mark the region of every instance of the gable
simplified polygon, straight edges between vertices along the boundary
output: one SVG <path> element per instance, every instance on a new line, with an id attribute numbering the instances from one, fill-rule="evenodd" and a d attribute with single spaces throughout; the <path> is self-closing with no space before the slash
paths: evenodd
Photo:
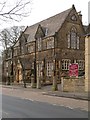
<path id="1" fill-rule="evenodd" d="M 89 32 L 90 34 L 90 24 L 89 24 L 86 30 L 87 35 Z"/>
<path id="2" fill-rule="evenodd" d="M 37 36 L 40 31 L 40 35 L 43 34 L 43 30 L 47 29 L 47 35 L 46 33 L 45 37 L 51 36 L 56 34 L 55 33 L 59 30 L 66 19 L 69 13 L 72 9 L 71 7 L 70 9 L 69 9 L 58 14 L 47 19 L 33 25 L 28 27 L 24 33 L 27 34 L 31 35 L 30 36 L 30 40 L 29 38 L 30 42 L 31 40 L 35 40 L 35 34 Z M 41 25 L 41 29 L 40 27 Z M 45 34 L 45 31 L 44 32 Z"/>
<path id="3" fill-rule="evenodd" d="M 39 23 L 39 25 L 35 34 L 35 39 L 41 38 L 45 36 L 44 30 L 43 29 L 41 25 Z"/>
<path id="4" fill-rule="evenodd" d="M 15 47 L 19 46 L 19 40 L 14 44 L 14 48 Z"/>
<path id="5" fill-rule="evenodd" d="M 82 17 L 81 14 L 76 11 L 76 9 L 72 9 L 72 10 L 69 14 L 66 20 L 66 21 L 70 22 L 74 24 L 81 24 L 82 23 L 81 18 Z"/>

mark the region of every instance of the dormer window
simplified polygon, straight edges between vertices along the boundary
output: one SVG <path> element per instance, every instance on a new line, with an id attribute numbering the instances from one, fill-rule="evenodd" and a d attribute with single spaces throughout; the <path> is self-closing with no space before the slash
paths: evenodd
<path id="1" fill-rule="evenodd" d="M 48 32 L 48 28 L 46 28 L 45 32 L 45 36 L 47 36 Z"/>

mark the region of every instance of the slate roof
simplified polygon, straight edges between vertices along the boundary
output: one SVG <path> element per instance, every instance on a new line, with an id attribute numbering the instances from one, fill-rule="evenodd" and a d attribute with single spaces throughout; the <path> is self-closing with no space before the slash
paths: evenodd
<path id="1" fill-rule="evenodd" d="M 88 27 L 87 25 L 83 25 L 83 27 L 85 31 L 85 33 Z"/>
<path id="2" fill-rule="evenodd" d="M 35 24 L 31 26 L 27 27 L 26 31 L 23 33 L 28 34 L 29 34 L 29 37 L 28 42 L 36 40 L 34 38 L 36 32 L 39 25 L 41 25 L 42 29 L 43 28 L 49 29 L 48 30 L 46 37 L 54 35 L 56 31 L 57 32 L 59 30 L 66 19 L 68 15 L 73 8 L 71 8 L 58 14 L 49 18 Z"/>
<path id="3" fill-rule="evenodd" d="M 89 24 L 86 31 L 87 34 L 90 33 L 90 24 Z"/>

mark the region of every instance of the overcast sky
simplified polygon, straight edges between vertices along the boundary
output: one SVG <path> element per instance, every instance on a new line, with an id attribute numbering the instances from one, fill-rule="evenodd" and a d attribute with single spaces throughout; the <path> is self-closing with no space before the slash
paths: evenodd
<path id="1" fill-rule="evenodd" d="M 80 10 L 81 12 L 83 16 L 82 15 L 82 20 L 84 25 L 88 25 L 89 22 L 90 24 L 90 18 L 88 18 L 88 16 L 90 13 L 87 12 L 90 11 L 90 0 L 31 0 L 32 2 L 32 4 L 30 6 L 31 12 L 30 16 L 27 16 L 29 17 L 23 19 L 21 22 L 17 23 L 18 22 L 7 23 L 3 23 L 3 25 L 0 21 L 0 29 L 3 29 L 8 27 L 17 26 L 29 26 L 41 21 L 42 20 L 43 20 L 54 15 L 59 13 L 72 7 L 73 3 L 74 4 L 76 9 L 79 13 Z M 10 5 L 10 2 L 14 3 L 14 2 L 18 0 L 7 0 Z M 0 49 L 2 48 L 0 43 Z M 89 7 L 88 8 L 88 4 L 89 2 Z M 2 0 L 2 2 L 4 1 L 6 0 Z M 7 9 L 6 10 L 7 12 Z"/>
<path id="2" fill-rule="evenodd" d="M 83 24 L 86 25 L 88 24 L 88 4 L 89 0 L 32 0 L 32 4 L 30 5 L 31 11 L 31 13 L 29 17 L 25 18 L 20 22 L 19 23 L 15 22 L 12 22 L 12 24 L 6 23 L 2 24 L 2 28 L 4 28 L 16 25 L 20 26 L 21 25 L 29 26 L 38 22 L 52 16 L 61 12 L 72 7 L 72 4 L 74 4 L 76 9 L 79 13 L 80 10 L 83 16 L 82 19 L 83 20 Z"/>

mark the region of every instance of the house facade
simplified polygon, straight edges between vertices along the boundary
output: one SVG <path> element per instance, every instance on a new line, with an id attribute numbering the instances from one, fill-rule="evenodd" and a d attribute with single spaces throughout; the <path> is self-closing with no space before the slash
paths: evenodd
<path id="1" fill-rule="evenodd" d="M 26 28 L 21 34 L 18 40 L 12 47 L 11 51 L 9 50 L 7 51 L 11 54 L 11 58 L 9 57 L 6 59 L 4 54 L 3 63 L 3 70 L 4 76 L 8 76 L 12 73 L 13 78 L 12 79 L 13 82 L 17 82 L 21 83 L 25 78 L 25 82 L 30 82 L 32 74 L 33 74 L 34 78 L 34 82 L 38 84 L 38 82 L 42 84 L 49 83 L 53 83 L 56 81 L 60 82 L 62 76 L 64 76 L 68 77 L 69 75 L 69 71 L 68 66 L 72 63 L 78 63 L 79 67 L 79 72 L 80 74 L 84 73 L 85 67 L 85 62 L 84 64 L 85 58 L 85 31 L 84 27 L 82 23 L 82 16 L 80 12 L 77 12 L 74 5 L 71 5 L 73 6 L 69 9 L 47 19 Z"/>
<path id="2" fill-rule="evenodd" d="M 90 81 L 90 33 L 86 35 L 85 42 L 85 91 L 90 92 L 90 87 L 89 89 Z"/>

